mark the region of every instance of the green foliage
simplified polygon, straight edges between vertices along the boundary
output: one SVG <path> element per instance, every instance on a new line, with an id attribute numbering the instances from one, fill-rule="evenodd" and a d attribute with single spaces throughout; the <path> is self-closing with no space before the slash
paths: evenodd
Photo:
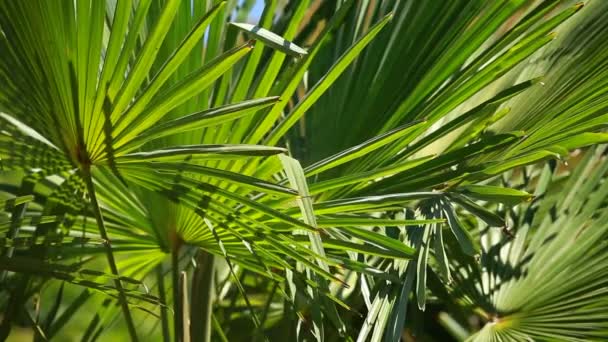
<path id="1" fill-rule="evenodd" d="M 378 340 L 394 341 L 416 335 L 427 341 L 448 338 L 421 323 L 437 308 L 443 312 L 431 321 L 459 340 L 601 340 L 607 333 L 605 194 L 605 147 L 585 147 L 607 142 L 608 73 L 608 5 L 598 0 L 584 4 L 567 1 L 267 1 L 257 24 L 245 23 L 255 2 L 155 0 L 0 1 L 0 156 L 3 170 L 0 233 L 0 339 L 15 333 L 14 325 L 29 325 L 35 340 L 69 337 L 84 340 L 113 337 L 135 340 Z M 576 167 L 556 167 L 574 153 L 585 154 Z"/>

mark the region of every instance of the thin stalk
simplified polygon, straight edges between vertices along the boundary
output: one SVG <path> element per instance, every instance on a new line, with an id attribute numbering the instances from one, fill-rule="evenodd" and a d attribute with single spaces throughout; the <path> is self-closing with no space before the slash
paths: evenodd
<path id="1" fill-rule="evenodd" d="M 111 242 L 107 233 L 99 204 L 96 195 L 95 189 L 89 168 L 83 168 L 84 172 L 84 179 L 86 183 L 88 193 L 90 197 L 93 211 L 96 220 L 100 235 L 104 242 L 107 260 L 109 264 L 112 273 L 116 278 L 114 281 L 116 287 L 118 291 L 119 300 L 130 336 L 132 341 L 138 341 L 137 335 L 131 315 L 128 305 L 127 299 L 119 277 L 119 273 L 112 250 Z"/>
<path id="2" fill-rule="evenodd" d="M 212 314 L 212 319 L 213 325 L 217 334 L 218 339 L 222 342 L 229 342 L 225 334 L 222 329 L 221 325 L 215 316 L 215 315 Z"/>
<path id="3" fill-rule="evenodd" d="M 214 285 L 214 256 L 203 250 L 199 250 L 196 258 L 197 266 L 194 271 L 192 280 L 191 301 L 192 304 L 190 329 L 193 342 L 207 342 L 211 341 L 213 303 L 215 290 Z"/>
<path id="4" fill-rule="evenodd" d="M 278 288 L 278 282 L 274 282 L 272 289 L 266 302 L 263 311 L 260 321 L 260 326 L 256 331 L 254 334 L 253 341 L 257 341 L 261 335 L 262 337 L 264 333 L 263 330 L 264 324 L 267 318 L 270 307 L 272 303 L 272 301 Z"/>
<path id="5" fill-rule="evenodd" d="M 173 294 L 174 316 L 174 338 L 176 342 L 181 342 L 183 338 L 182 325 L 182 308 L 179 287 L 180 289 L 179 274 L 179 247 L 175 248 L 172 248 L 172 265 L 171 269 L 172 275 Z"/>
<path id="6" fill-rule="evenodd" d="M 162 268 L 162 264 L 159 264 L 156 268 L 157 279 L 159 296 L 161 303 L 162 304 L 160 308 L 162 329 L 163 339 L 164 342 L 170 342 L 169 324 L 169 320 L 167 310 L 167 304 L 165 292 L 164 280 L 164 276 Z"/>
<path id="7" fill-rule="evenodd" d="M 190 333 L 189 320 L 190 310 L 188 298 L 188 283 L 187 274 L 185 270 L 180 273 L 180 281 L 181 295 L 180 297 L 182 305 L 182 313 L 181 311 L 183 328 L 182 327 L 183 335 L 183 342 L 191 342 Z"/>

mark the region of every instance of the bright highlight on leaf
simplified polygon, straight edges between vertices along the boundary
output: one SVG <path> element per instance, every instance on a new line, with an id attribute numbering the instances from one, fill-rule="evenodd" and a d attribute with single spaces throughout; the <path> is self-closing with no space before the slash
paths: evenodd
<path id="1" fill-rule="evenodd" d="M 245 32 L 249 35 L 263 42 L 269 46 L 285 53 L 296 57 L 300 57 L 307 54 L 307 51 L 291 42 L 272 32 L 264 28 L 251 24 L 230 22 L 231 25 Z"/>

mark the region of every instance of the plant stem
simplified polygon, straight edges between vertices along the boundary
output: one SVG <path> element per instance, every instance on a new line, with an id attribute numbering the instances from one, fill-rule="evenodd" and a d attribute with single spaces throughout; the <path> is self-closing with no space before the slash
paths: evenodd
<path id="1" fill-rule="evenodd" d="M 187 274 L 185 270 L 180 273 L 180 285 L 181 293 L 180 297 L 182 305 L 182 313 L 181 311 L 183 328 L 182 327 L 183 337 L 183 342 L 191 342 L 189 325 L 190 310 L 188 298 L 188 283 Z"/>
<path id="2" fill-rule="evenodd" d="M 172 265 L 171 269 L 172 275 L 173 295 L 174 317 L 174 340 L 177 342 L 181 342 L 183 337 L 182 327 L 182 310 L 181 299 L 179 289 L 179 247 L 175 248 L 172 248 Z"/>
<path id="3" fill-rule="evenodd" d="M 215 291 L 214 282 L 214 256 L 203 250 L 199 250 L 196 257 L 197 265 L 192 278 L 191 303 L 191 323 L 190 327 L 192 340 L 194 342 L 207 342 L 211 341 L 213 303 Z"/>
<path id="4" fill-rule="evenodd" d="M 130 336 L 132 341 L 138 341 L 137 335 L 131 315 L 128 305 L 127 299 L 119 277 L 119 273 L 112 250 L 111 243 L 107 233 L 99 204 L 96 197 L 95 189 L 89 168 L 83 168 L 84 178 L 89 196 L 91 200 L 92 207 L 99 231 L 101 237 L 104 241 L 107 259 L 112 273 L 116 278 L 114 281 L 116 287 L 119 293 L 119 300 Z"/>
<path id="5" fill-rule="evenodd" d="M 169 342 L 170 340 L 168 316 L 167 309 L 166 305 L 167 305 L 164 282 L 164 276 L 162 267 L 162 263 L 156 267 L 157 274 L 157 278 L 159 297 L 162 305 L 160 306 L 163 340 L 165 342 Z"/>
<path id="6" fill-rule="evenodd" d="M 260 323 L 261 323 L 259 327 L 255 332 L 253 338 L 253 342 L 257 341 L 260 337 L 264 337 L 264 332 L 263 330 L 264 324 L 267 318 L 270 307 L 272 303 L 272 301 L 278 288 L 279 283 L 275 281 L 271 290 L 268 298 L 264 307 L 261 319 L 260 318 Z"/>

